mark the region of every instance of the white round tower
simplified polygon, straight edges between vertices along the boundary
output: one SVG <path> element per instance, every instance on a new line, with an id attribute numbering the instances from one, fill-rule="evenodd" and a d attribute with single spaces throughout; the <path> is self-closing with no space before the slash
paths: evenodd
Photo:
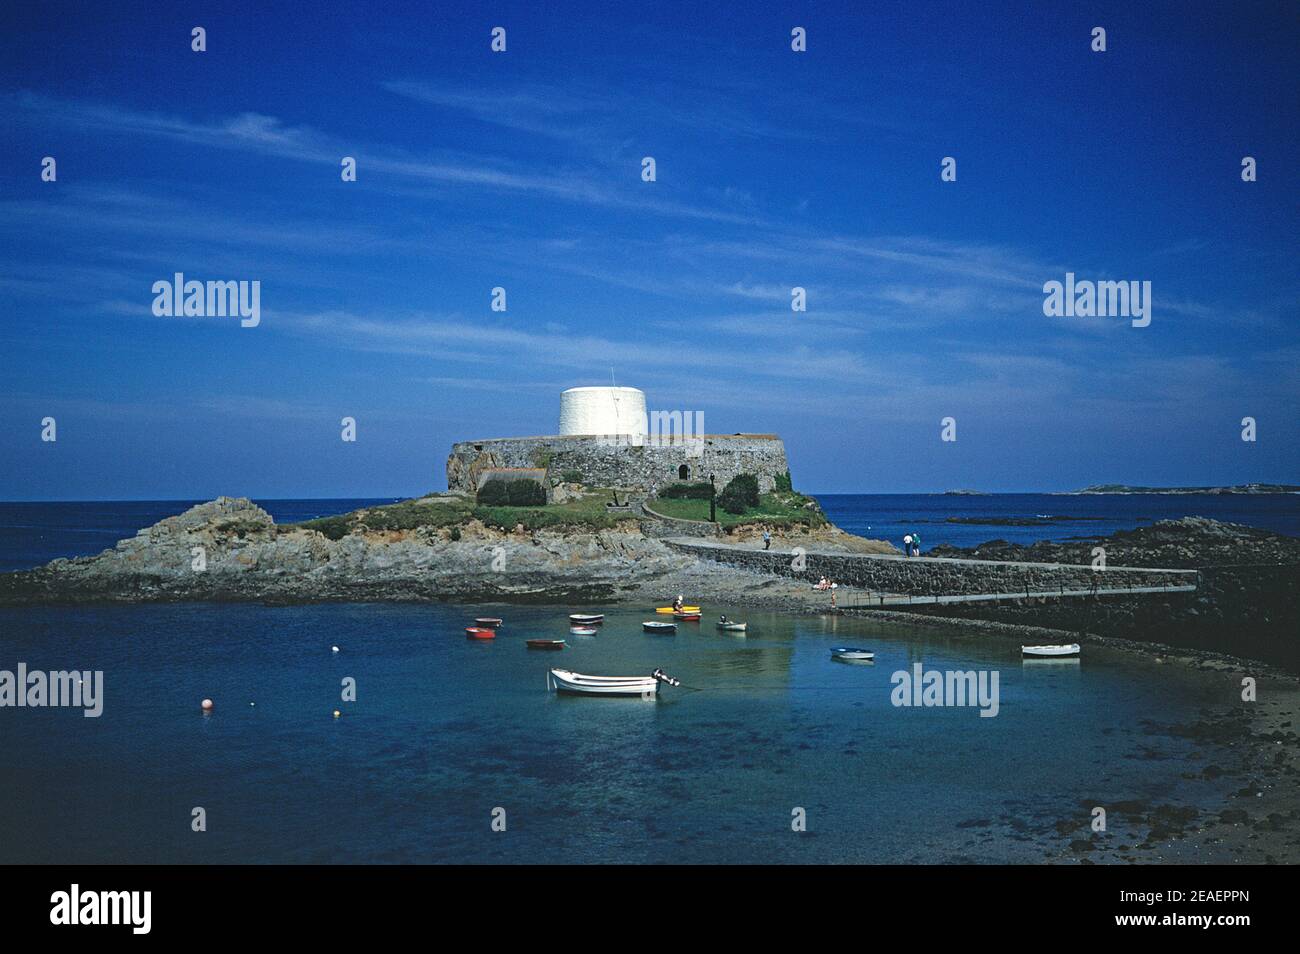
<path id="1" fill-rule="evenodd" d="M 560 412 L 560 435 L 645 435 L 647 422 L 645 396 L 641 390 L 625 387 L 600 386 L 571 388 L 562 392 Z"/>

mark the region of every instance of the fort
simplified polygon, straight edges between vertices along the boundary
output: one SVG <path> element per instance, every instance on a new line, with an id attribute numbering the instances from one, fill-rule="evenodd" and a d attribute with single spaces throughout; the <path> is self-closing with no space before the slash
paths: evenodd
<path id="1" fill-rule="evenodd" d="M 783 441 L 775 434 L 697 434 L 690 431 L 691 414 L 655 412 L 647 418 L 644 394 L 635 388 L 585 387 L 563 391 L 558 435 L 470 440 L 454 444 L 445 466 L 448 490 L 474 493 L 485 482 L 497 476 L 517 476 L 521 470 L 543 471 L 550 486 L 564 481 L 619 489 L 652 497 L 667 484 L 713 480 L 720 491 L 737 474 L 754 474 L 762 493 L 770 492 L 790 475 Z"/>

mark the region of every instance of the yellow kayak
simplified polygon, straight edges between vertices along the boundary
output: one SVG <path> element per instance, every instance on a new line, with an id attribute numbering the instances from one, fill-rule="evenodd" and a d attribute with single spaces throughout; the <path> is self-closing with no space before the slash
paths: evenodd
<path id="1" fill-rule="evenodd" d="M 698 606 L 683 606 L 680 612 L 691 614 L 699 613 L 701 608 Z M 679 611 L 671 606 L 666 607 L 660 607 L 656 608 L 656 612 L 662 614 L 671 614 Z"/>

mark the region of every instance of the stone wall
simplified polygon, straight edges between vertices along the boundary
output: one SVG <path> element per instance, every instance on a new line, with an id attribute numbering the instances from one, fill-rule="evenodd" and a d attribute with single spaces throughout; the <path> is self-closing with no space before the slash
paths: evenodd
<path id="1" fill-rule="evenodd" d="M 1198 574 L 1193 570 L 1164 570 L 1112 567 L 1100 572 L 1080 565 L 927 558 L 909 558 L 875 554 L 852 554 L 806 551 L 803 571 L 792 570 L 793 554 L 789 551 L 765 551 L 672 540 L 672 547 L 727 564 L 814 581 L 824 576 L 842 584 L 879 592 L 925 596 L 931 595 L 1040 592 L 1063 589 L 1141 587 L 1196 584 Z"/>
<path id="2" fill-rule="evenodd" d="M 627 488 L 653 494 L 664 486 L 682 481 L 680 467 L 687 467 L 686 481 L 707 481 L 712 473 L 719 491 L 737 474 L 748 473 L 757 476 L 761 493 L 773 490 L 777 479 L 789 470 L 783 442 L 774 435 L 707 435 L 661 442 L 647 436 L 641 446 L 592 436 L 547 436 L 460 442 L 454 445 L 447 461 L 447 489 L 475 492 L 479 473 L 488 468 L 547 467 L 552 481 L 569 471 L 581 472 L 584 485 Z"/>
<path id="3" fill-rule="evenodd" d="M 892 609 L 931 616 L 1015 623 L 1170 645 L 1190 649 L 1217 651 L 1270 662 L 1300 673 L 1300 567 L 1293 565 L 1274 566 L 1216 567 L 1201 570 L 1197 592 L 1085 597 L 1063 600 L 1036 600 L 896 606 Z"/>

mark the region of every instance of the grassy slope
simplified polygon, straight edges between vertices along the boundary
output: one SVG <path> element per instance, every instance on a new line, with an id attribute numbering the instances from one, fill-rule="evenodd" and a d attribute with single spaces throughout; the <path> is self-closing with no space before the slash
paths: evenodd
<path id="1" fill-rule="evenodd" d="M 825 525 L 827 521 L 815 503 L 809 508 L 811 499 L 795 492 L 785 491 L 776 491 L 761 496 L 759 508 L 747 510 L 745 514 L 736 515 L 717 508 L 717 519 L 720 525 L 727 527 L 745 524 L 763 523 L 775 526 L 805 525 L 815 527 Z M 709 520 L 709 501 L 703 500 L 657 498 L 649 504 L 652 509 L 666 516 L 694 520 Z"/>
<path id="2" fill-rule="evenodd" d="M 281 529 L 297 527 L 319 531 L 330 539 L 339 539 L 360 526 L 372 531 L 413 530 L 422 527 L 440 528 L 460 526 L 475 518 L 488 526 L 511 529 L 520 524 L 529 529 L 558 526 L 600 529 L 614 526 L 617 521 L 606 513 L 605 502 L 612 499 L 609 491 L 595 491 L 582 497 L 562 504 L 537 507 L 494 507 L 478 506 L 471 499 L 451 497 L 421 498 L 288 525 Z"/>

